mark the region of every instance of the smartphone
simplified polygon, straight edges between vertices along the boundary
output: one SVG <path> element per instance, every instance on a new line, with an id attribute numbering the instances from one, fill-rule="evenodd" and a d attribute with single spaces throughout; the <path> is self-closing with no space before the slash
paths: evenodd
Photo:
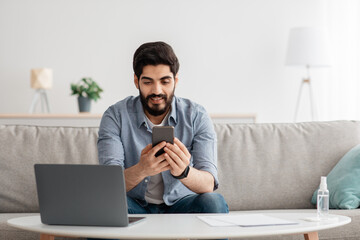
<path id="1" fill-rule="evenodd" d="M 153 147 L 162 142 L 165 141 L 169 143 L 174 144 L 174 127 L 172 126 L 154 126 L 152 130 L 152 145 Z M 156 157 L 164 153 L 164 151 L 165 150 L 161 149 L 155 154 Z"/>

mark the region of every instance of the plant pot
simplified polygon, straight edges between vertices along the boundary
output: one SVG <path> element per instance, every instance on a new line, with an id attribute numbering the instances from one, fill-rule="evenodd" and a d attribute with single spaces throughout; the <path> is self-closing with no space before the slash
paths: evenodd
<path id="1" fill-rule="evenodd" d="M 90 112 L 91 106 L 91 99 L 87 97 L 79 96 L 78 98 L 79 112 Z"/>

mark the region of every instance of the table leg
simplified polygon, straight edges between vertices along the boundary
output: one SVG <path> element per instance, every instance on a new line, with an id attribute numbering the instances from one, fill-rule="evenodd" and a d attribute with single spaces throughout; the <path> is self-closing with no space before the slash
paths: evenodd
<path id="1" fill-rule="evenodd" d="M 304 234 L 304 236 L 305 240 L 319 240 L 318 233 L 319 232 L 310 232 L 312 233 L 308 233 Z"/>
<path id="2" fill-rule="evenodd" d="M 40 240 L 54 240 L 55 238 L 53 235 L 43 234 L 40 235 Z"/>

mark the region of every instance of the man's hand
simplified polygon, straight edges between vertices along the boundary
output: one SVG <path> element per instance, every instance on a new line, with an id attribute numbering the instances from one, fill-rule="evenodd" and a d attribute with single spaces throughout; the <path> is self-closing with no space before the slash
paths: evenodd
<path id="1" fill-rule="evenodd" d="M 173 176 L 177 176 L 181 175 L 189 164 L 190 163 L 191 155 L 184 144 L 178 139 L 174 137 L 174 145 L 167 143 L 164 149 L 165 153 L 164 156 L 170 167 L 170 171 Z M 209 172 L 196 169 L 197 168 L 190 167 L 189 173 L 187 177 L 180 180 L 181 182 L 193 192 L 198 193 L 212 192 L 214 188 L 214 178 Z"/>
<path id="2" fill-rule="evenodd" d="M 191 155 L 184 144 L 178 139 L 174 137 L 174 144 L 166 143 L 166 147 L 164 149 L 165 153 L 164 156 L 166 160 L 170 167 L 170 171 L 173 176 L 177 176 L 181 175 L 189 164 L 190 163 Z"/>
<path id="3" fill-rule="evenodd" d="M 169 163 L 165 160 L 165 153 L 160 155 L 157 157 L 155 157 L 155 154 L 166 145 L 166 141 L 160 143 L 154 147 L 152 147 L 152 144 L 147 145 L 142 151 L 141 154 L 139 163 L 138 163 L 140 171 L 140 175 L 145 176 L 143 177 L 151 176 L 155 175 L 159 173 L 170 169 Z"/>
<path id="4" fill-rule="evenodd" d="M 148 145 L 142 150 L 139 163 L 129 168 L 125 169 L 125 173 L 126 191 L 128 192 L 136 186 L 146 177 L 155 175 L 159 173 L 170 169 L 170 165 L 165 159 L 165 153 L 157 157 L 154 156 L 158 151 L 166 145 L 166 142 L 162 142 L 152 148 L 152 144 Z"/>

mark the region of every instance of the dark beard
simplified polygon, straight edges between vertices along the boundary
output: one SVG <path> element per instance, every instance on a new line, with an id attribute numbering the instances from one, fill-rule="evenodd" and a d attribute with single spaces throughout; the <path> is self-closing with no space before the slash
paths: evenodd
<path id="1" fill-rule="evenodd" d="M 170 96 L 168 97 L 167 95 L 163 94 L 155 95 L 157 94 L 152 94 L 146 97 L 142 95 L 142 94 L 139 88 L 139 91 L 140 99 L 143 107 L 147 113 L 148 112 L 150 115 L 155 116 L 159 116 L 167 112 L 171 106 L 172 101 L 174 96 L 175 88 L 174 89 Z M 151 97 L 160 97 L 164 99 L 165 101 L 165 107 L 161 109 L 157 106 L 155 104 L 154 108 L 151 108 L 148 103 Z"/>

